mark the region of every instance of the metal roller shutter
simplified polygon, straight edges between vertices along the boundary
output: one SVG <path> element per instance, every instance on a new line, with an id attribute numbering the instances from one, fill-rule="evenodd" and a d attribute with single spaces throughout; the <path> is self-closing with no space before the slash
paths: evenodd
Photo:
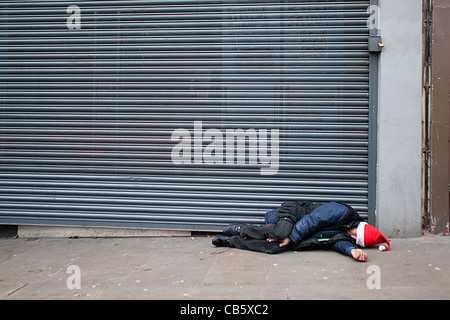
<path id="1" fill-rule="evenodd" d="M 369 66 L 367 14 L 368 1 L 351 1 L 156 0 L 148 1 L 0 1 L 0 224 L 23 224 L 157 228 L 216 231 L 231 222 L 261 222 L 266 211 L 290 199 L 335 200 L 349 203 L 364 215 L 368 213 L 368 192 Z"/>

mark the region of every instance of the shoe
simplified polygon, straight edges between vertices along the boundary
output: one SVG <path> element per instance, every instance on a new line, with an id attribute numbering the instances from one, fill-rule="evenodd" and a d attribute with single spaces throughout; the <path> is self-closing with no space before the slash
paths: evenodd
<path id="1" fill-rule="evenodd" d="M 237 235 L 241 235 L 241 229 L 243 225 L 241 224 L 231 224 L 233 225 L 229 225 L 223 229 L 223 234 L 226 235 L 230 236 Z"/>
<path id="2" fill-rule="evenodd" d="M 212 240 L 212 244 L 219 247 L 231 247 L 231 236 L 221 235 L 216 235 Z"/>

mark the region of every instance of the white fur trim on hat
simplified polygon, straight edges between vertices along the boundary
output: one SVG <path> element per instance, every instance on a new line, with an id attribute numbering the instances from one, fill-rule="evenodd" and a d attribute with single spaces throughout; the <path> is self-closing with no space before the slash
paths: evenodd
<path id="1" fill-rule="evenodd" d="M 356 244 L 362 247 L 365 247 L 364 240 L 364 231 L 365 225 L 368 223 L 364 222 L 361 222 L 357 227 L 357 233 Z"/>

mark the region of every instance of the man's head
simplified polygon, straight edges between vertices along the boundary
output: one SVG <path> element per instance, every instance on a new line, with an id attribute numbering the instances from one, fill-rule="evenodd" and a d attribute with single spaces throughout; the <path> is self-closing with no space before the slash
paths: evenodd
<path id="1" fill-rule="evenodd" d="M 360 222 L 356 229 L 356 237 L 354 237 L 354 234 L 350 234 L 352 238 L 356 239 L 356 244 L 362 247 L 366 247 L 383 243 L 387 243 L 388 247 L 383 246 L 379 246 L 379 251 L 390 250 L 390 242 L 379 230 L 365 222 Z"/>

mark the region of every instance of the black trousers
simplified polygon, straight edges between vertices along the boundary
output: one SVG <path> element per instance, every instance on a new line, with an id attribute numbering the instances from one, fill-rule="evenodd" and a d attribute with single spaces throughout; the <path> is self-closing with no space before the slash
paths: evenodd
<path id="1" fill-rule="evenodd" d="M 244 238 L 240 236 L 233 236 L 231 239 L 231 246 L 238 249 L 248 250 L 260 252 L 270 254 L 277 254 L 283 252 L 287 250 L 289 246 L 279 247 L 280 242 L 269 242 L 265 240 L 260 240 L 254 239 Z"/>
<path id="2" fill-rule="evenodd" d="M 291 222 L 285 220 L 281 220 L 274 224 L 254 225 L 250 224 L 242 226 L 240 236 L 233 236 L 231 240 L 231 245 L 237 249 L 241 249 L 273 254 L 281 253 L 287 250 L 287 247 L 279 247 L 280 242 L 269 242 L 265 239 L 270 238 L 280 240 L 284 239 L 290 235 L 293 225 Z"/>
<path id="3" fill-rule="evenodd" d="M 293 228 L 293 224 L 286 220 L 280 220 L 274 224 L 266 224 L 260 225 L 252 224 L 248 224 L 241 227 L 241 236 L 247 238 L 261 240 L 266 240 L 267 238 L 271 238 L 275 239 L 280 240 L 284 239 L 289 236 Z"/>

